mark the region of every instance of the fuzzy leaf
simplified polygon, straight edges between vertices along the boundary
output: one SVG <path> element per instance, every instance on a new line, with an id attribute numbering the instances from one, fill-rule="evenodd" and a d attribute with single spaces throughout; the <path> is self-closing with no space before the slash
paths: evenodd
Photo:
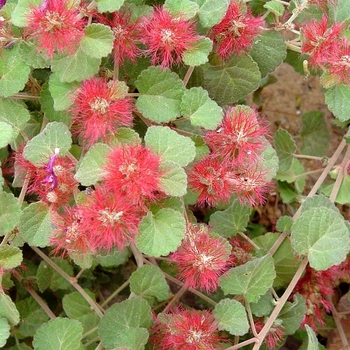
<path id="1" fill-rule="evenodd" d="M 113 252 L 113 251 L 106 255 L 96 255 L 95 258 L 97 264 L 99 264 L 104 267 L 113 267 L 124 264 L 130 256 L 131 255 L 131 251 L 126 247 L 121 251 L 117 250 Z"/>
<path id="2" fill-rule="evenodd" d="M 253 59 L 258 65 L 261 73 L 261 77 L 264 78 L 267 74 L 272 72 L 282 63 L 285 58 L 287 54 L 285 39 L 281 33 L 276 31 L 267 31 L 258 36 L 255 40 L 250 54 Z M 283 5 L 279 4 L 283 7 L 284 9 Z"/>
<path id="3" fill-rule="evenodd" d="M 19 323 L 20 319 L 19 313 L 14 303 L 8 295 L 4 294 L 4 292 L 0 292 L 0 316 L 1 318 L 5 318 L 11 326 L 13 326 Z"/>
<path id="4" fill-rule="evenodd" d="M 265 8 L 276 15 L 277 16 L 282 16 L 284 12 L 284 5 L 277 1 L 269 1 L 262 6 Z"/>
<path id="5" fill-rule="evenodd" d="M 270 290 L 269 290 L 265 293 L 267 294 L 262 295 L 258 301 L 259 302 L 254 303 L 250 303 L 250 307 L 253 314 L 258 317 L 261 317 L 269 315 L 274 307 L 274 304 L 272 295 Z"/>
<path id="6" fill-rule="evenodd" d="M 179 164 L 170 161 L 162 162 L 160 167 L 160 171 L 164 171 L 164 175 L 162 175 L 160 179 L 160 183 L 159 188 L 163 191 L 169 196 L 179 197 L 185 195 L 187 192 L 187 176 L 183 168 Z"/>
<path id="7" fill-rule="evenodd" d="M 277 318 L 282 319 L 285 334 L 288 335 L 294 334 L 298 329 L 300 325 L 304 318 L 306 311 L 306 303 L 304 298 L 299 294 L 295 294 L 293 298 L 294 302 L 292 303 L 288 301 L 286 302 Z"/>
<path id="8" fill-rule="evenodd" d="M 101 319 L 98 328 L 100 339 L 106 348 L 129 347 L 133 350 L 143 350 L 148 340 L 149 334 L 146 328 L 150 327 L 152 320 L 152 316 L 151 309 L 147 301 L 139 297 L 134 297 L 132 298 L 113 305 L 107 310 Z"/>
<path id="9" fill-rule="evenodd" d="M 297 254 L 305 255 L 308 257 L 311 267 L 317 270 L 325 270 L 344 261 L 350 249 L 350 241 L 349 230 L 343 218 L 340 214 L 336 214 L 334 210 L 323 207 L 311 208 L 302 213 L 300 217 L 295 221 L 292 227 L 291 240 L 293 248 Z"/>
<path id="10" fill-rule="evenodd" d="M 19 233 L 22 239 L 30 245 L 40 247 L 46 247 L 49 243 L 49 238 L 53 230 L 51 222 L 50 214 L 48 208 L 46 204 L 42 202 L 36 202 L 32 203 L 23 210 L 23 214 L 21 215 L 18 230 L 19 228 Z"/>
<path id="11" fill-rule="evenodd" d="M 28 15 L 29 11 L 32 6 L 37 7 L 44 1 L 42 0 L 18 0 L 18 1 L 17 5 L 12 13 L 11 18 L 11 22 L 16 26 L 20 27 L 24 27 L 27 25 Z"/>
<path id="12" fill-rule="evenodd" d="M 346 21 L 350 19 L 349 7 L 348 6 L 349 4 L 347 0 L 338 0 L 337 2 L 333 3 L 330 4 L 330 12 L 332 16 L 333 21 L 336 22 L 341 22 Z"/>
<path id="13" fill-rule="evenodd" d="M 79 163 L 77 171 L 74 178 L 84 186 L 89 186 L 95 184 L 102 179 L 103 167 L 107 159 L 105 158 L 111 149 L 107 144 L 97 143 L 92 146 L 84 156 Z"/>
<path id="14" fill-rule="evenodd" d="M 194 87 L 189 90 L 185 90 L 181 103 L 181 113 L 184 117 L 189 118 L 192 125 L 195 126 L 202 127 L 208 130 L 214 130 L 222 120 L 223 116 L 222 108 L 218 106 L 216 102 L 211 99 L 210 98 L 207 91 L 200 87 Z"/>
<path id="15" fill-rule="evenodd" d="M 243 295 L 247 300 L 249 302 L 257 302 L 262 294 L 263 296 L 268 289 L 272 287 L 276 274 L 274 267 L 274 261 L 271 255 L 266 255 L 266 256 L 249 261 L 243 265 L 228 270 L 220 279 L 220 286 L 224 292 L 225 295 L 230 294 L 234 295 L 239 294 Z"/>
<path id="16" fill-rule="evenodd" d="M 22 251 L 17 247 L 15 247 L 7 245 L 2 245 L 4 246 L 0 246 L 0 264 L 1 268 L 6 269 L 10 269 L 15 268 L 20 265 L 23 259 Z"/>
<path id="17" fill-rule="evenodd" d="M 49 82 L 49 90 L 53 99 L 54 103 L 54 109 L 57 111 L 62 111 L 67 109 L 71 106 L 73 102 L 72 97 L 72 92 L 75 88 L 75 84 L 71 83 L 67 83 L 61 82 L 56 74 L 51 74 Z"/>
<path id="18" fill-rule="evenodd" d="M 51 156 L 55 153 L 55 149 L 59 147 L 59 155 L 63 156 L 67 154 L 71 147 L 72 141 L 71 134 L 68 127 L 64 124 L 59 122 L 52 122 L 47 125 L 43 131 L 28 142 L 25 147 L 23 153 L 24 158 L 28 160 L 35 165 L 39 166 L 44 164 L 48 162 Z"/>
<path id="19" fill-rule="evenodd" d="M 0 237 L 12 231 L 18 224 L 20 220 L 21 213 L 21 209 L 17 199 L 12 193 L 8 193 L 1 191 L 0 194 Z"/>
<path id="20" fill-rule="evenodd" d="M 81 47 L 72 55 L 64 56 L 53 60 L 51 66 L 52 72 L 56 74 L 60 81 L 63 82 L 70 83 L 76 81 L 81 81 L 93 77 L 99 70 L 101 62 L 101 58 L 96 58 L 89 56 L 85 53 Z"/>
<path id="21" fill-rule="evenodd" d="M 151 66 L 140 74 L 135 84 L 141 96 L 139 96 L 136 102 L 136 106 L 141 113 L 147 118 L 153 121 L 160 123 L 168 122 L 175 119 L 181 115 L 180 106 L 181 101 L 185 88 L 182 81 L 177 74 L 172 72 L 168 69 L 164 69 L 158 66 L 155 67 Z"/>
<path id="22" fill-rule="evenodd" d="M 348 112 L 350 108 L 350 87 L 342 84 L 338 84 L 326 90 L 325 95 L 325 101 L 330 111 L 341 121 L 345 121 L 349 119 L 349 114 Z"/>
<path id="23" fill-rule="evenodd" d="M 314 196 L 306 198 L 302 205 L 301 209 L 302 213 L 312 208 L 323 207 L 333 210 L 336 213 L 340 215 L 340 213 L 338 209 L 335 205 L 335 204 L 330 201 L 326 196 L 322 195 L 314 195 Z"/>
<path id="24" fill-rule="evenodd" d="M 293 157 L 292 162 L 290 167 L 287 171 L 283 171 L 279 170 L 276 176 L 276 179 L 281 181 L 285 181 L 289 183 L 295 183 L 295 188 L 300 194 L 303 190 L 305 186 L 306 181 L 306 177 L 302 175 L 306 172 L 305 171 L 304 167 L 302 164 L 299 160 Z"/>
<path id="25" fill-rule="evenodd" d="M 226 238 L 232 237 L 240 232 L 244 232 L 248 223 L 251 212 L 251 208 L 243 205 L 236 199 L 230 206 L 230 207 L 223 211 L 217 211 L 210 216 L 210 225 L 213 229 L 213 231 L 217 233 Z"/>
<path id="26" fill-rule="evenodd" d="M 293 155 L 296 150 L 296 145 L 294 140 L 291 135 L 287 131 L 283 129 L 279 129 L 275 134 L 274 139 L 274 143 L 276 152 L 279 159 L 279 170 L 285 171 L 289 169 L 292 163 L 293 159 Z"/>
<path id="27" fill-rule="evenodd" d="M 182 214 L 170 208 L 166 208 L 161 210 L 160 210 L 154 215 L 150 212 L 144 217 L 139 226 L 140 234 L 137 238 L 137 247 L 144 253 L 148 255 L 157 257 L 161 256 L 165 256 L 174 251 L 178 248 L 185 234 L 186 227 L 185 220 Z"/>
<path id="28" fill-rule="evenodd" d="M 10 335 L 10 326 L 5 318 L 1 317 L 0 318 L 0 347 L 6 346 L 5 345 Z"/>
<path id="29" fill-rule="evenodd" d="M 304 347 L 304 342 L 300 350 L 316 350 L 321 349 L 319 345 L 317 337 L 315 333 L 311 327 L 307 325 L 305 325 L 305 328 L 307 332 L 307 342 Z"/>
<path id="30" fill-rule="evenodd" d="M 195 0 L 193 1 L 199 5 L 199 19 L 200 23 L 204 28 L 208 28 L 213 26 L 221 21 L 225 14 L 228 8 L 229 0 L 223 0 L 219 2 L 215 0 Z"/>
<path id="31" fill-rule="evenodd" d="M 102 24 L 93 23 L 85 27 L 85 35 L 81 42 L 81 48 L 85 53 L 91 57 L 95 58 L 99 58 L 106 57 L 112 51 L 114 39 L 113 33 L 110 27 L 106 26 Z"/>
<path id="32" fill-rule="evenodd" d="M 335 200 L 335 202 L 344 205 L 348 204 L 350 201 L 350 176 L 346 174 L 343 178 Z M 332 186 L 327 187 L 327 190 L 325 189 L 321 191 L 329 196 L 334 186 L 334 184 L 330 185 Z"/>
<path id="33" fill-rule="evenodd" d="M 168 298 L 170 290 L 164 276 L 159 267 L 147 265 L 143 265 L 133 272 L 130 278 L 130 291 L 150 302 L 152 304 L 155 297 L 159 302 L 165 300 Z"/>
<path id="34" fill-rule="evenodd" d="M 249 329 L 249 325 L 247 315 L 244 306 L 239 302 L 235 300 L 227 299 L 222 299 L 215 307 L 213 314 L 215 318 L 218 323 L 218 329 L 227 331 L 231 334 L 237 336 L 242 336 L 246 334 Z"/>
<path id="35" fill-rule="evenodd" d="M 291 232 L 291 228 L 293 224 L 293 220 L 291 217 L 287 216 L 280 216 L 278 220 L 276 226 L 276 230 L 282 233 L 283 232 L 290 234 Z"/>
<path id="36" fill-rule="evenodd" d="M 80 322 L 76 320 L 70 320 L 72 319 L 58 317 L 49 321 L 41 326 L 38 330 L 34 337 L 33 345 L 35 350 L 81 350 L 81 343 L 83 328 Z"/>
<path id="37" fill-rule="evenodd" d="M 102 13 L 105 12 L 111 12 L 118 11 L 121 7 L 123 4 L 125 0 L 96 0 L 98 12 Z"/>
<path id="38" fill-rule="evenodd" d="M 188 137 L 183 136 L 172 130 L 168 127 L 158 126 L 152 126 L 147 129 L 145 137 L 145 145 L 149 148 L 156 154 L 161 156 L 162 161 L 171 161 L 177 163 L 182 166 L 188 165 L 194 158 L 196 153 L 195 146 L 194 142 Z"/>
<path id="39" fill-rule="evenodd" d="M 257 63 L 248 55 L 244 55 L 242 56 L 233 56 L 230 60 L 226 62 L 225 66 L 220 65 L 216 66 L 210 66 L 204 73 L 204 87 L 209 91 L 209 96 L 215 100 L 218 104 L 222 105 L 233 104 L 258 88 L 260 83 L 261 77 Z"/>
<path id="40" fill-rule="evenodd" d="M 266 144 L 265 149 L 261 152 L 262 166 L 263 170 L 265 173 L 264 177 L 266 182 L 270 181 L 275 178 L 279 168 L 279 159 L 275 150 L 267 141 Z"/>
<path id="41" fill-rule="evenodd" d="M 25 107 L 25 105 L 20 102 L 14 101 L 13 100 L 0 98 L 0 121 L 8 124 L 12 126 L 13 130 L 12 138 L 15 139 L 19 135 L 20 131 L 24 130 L 27 123 L 30 119 L 30 115 L 29 111 Z"/>
<path id="42" fill-rule="evenodd" d="M 0 95 L 4 97 L 8 97 L 18 92 L 23 89 L 28 79 L 30 71 L 30 67 L 20 58 L 18 45 L 9 50 L 1 50 L 0 69 Z"/>
<path id="43" fill-rule="evenodd" d="M 0 148 L 6 147 L 8 144 L 14 140 L 13 133 L 14 135 L 14 131 L 13 126 L 5 122 L 0 122 Z"/>
<path id="44" fill-rule="evenodd" d="M 34 44 L 35 43 L 22 41 L 19 46 L 19 52 L 21 59 L 34 69 L 47 68 L 50 66 L 49 60 L 50 62 L 49 57 L 45 56 L 40 51 L 39 53 L 38 47 Z"/>
<path id="45" fill-rule="evenodd" d="M 188 0 L 166 0 L 163 6 L 163 8 L 169 12 L 173 17 L 178 17 L 179 15 L 183 16 L 184 19 L 189 20 L 196 16 L 199 10 L 199 6 L 195 2 Z"/>
<path id="46" fill-rule="evenodd" d="M 183 62 L 187 65 L 194 67 L 195 66 L 199 66 L 208 62 L 208 56 L 211 51 L 212 51 L 213 43 L 209 38 L 205 37 L 206 38 L 201 38 L 191 45 L 191 48 L 184 51 L 182 58 Z"/>
<path id="47" fill-rule="evenodd" d="M 317 111 L 313 111 L 304 114 L 301 119 L 302 123 L 302 129 L 300 133 L 302 139 L 301 152 L 303 154 L 322 157 L 327 154 L 331 138 L 331 135 L 324 117 L 324 113 Z M 319 141 L 322 140 L 322 142 Z"/>

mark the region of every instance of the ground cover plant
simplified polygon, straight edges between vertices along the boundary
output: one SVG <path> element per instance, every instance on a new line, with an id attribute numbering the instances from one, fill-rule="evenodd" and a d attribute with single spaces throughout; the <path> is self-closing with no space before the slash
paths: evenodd
<path id="1" fill-rule="evenodd" d="M 350 201 L 350 155 L 347 128 L 350 118 L 350 41 L 348 0 L 220 0 L 98 0 L 2 0 L 0 4 L 0 244 L 0 346 L 5 349 L 71 350 L 92 349 L 199 349 L 279 349 L 290 335 L 299 341 L 301 349 L 323 349 L 322 337 L 327 329 L 337 328 L 344 348 L 349 346 L 341 320 L 347 316 L 335 309 L 335 291 L 350 282 L 350 227 L 343 209 Z M 344 133 L 337 147 L 328 153 L 330 140 L 329 128 L 320 110 L 302 115 L 303 127 L 299 141 L 282 128 L 273 133 L 266 116 L 259 112 L 259 96 L 264 87 L 275 82 L 272 73 L 284 62 L 288 62 L 307 79 L 312 75 L 319 75 L 332 120 Z M 279 210 L 278 220 L 267 227 L 255 220 L 272 197 L 275 202 L 274 210 Z M 304 160 L 314 162 L 311 171 Z"/>

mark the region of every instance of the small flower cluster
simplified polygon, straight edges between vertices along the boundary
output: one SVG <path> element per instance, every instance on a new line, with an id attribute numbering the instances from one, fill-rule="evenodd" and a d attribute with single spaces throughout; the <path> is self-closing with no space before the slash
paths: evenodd
<path id="1" fill-rule="evenodd" d="M 329 87 L 335 84 L 341 83 L 349 85 L 350 83 L 350 44 L 347 38 L 342 33 L 346 27 L 344 23 L 340 23 L 336 22 L 331 25 L 327 16 L 323 15 L 321 21 L 313 20 L 303 26 L 302 31 L 302 52 L 308 54 L 310 65 L 314 68 L 319 68 L 325 73 L 322 78 L 323 83 L 325 87 Z"/>
<path id="2" fill-rule="evenodd" d="M 228 109 L 220 126 L 214 131 L 209 131 L 204 135 L 204 140 L 212 152 L 203 158 L 192 167 L 189 176 L 189 185 L 195 192 L 199 193 L 198 204 L 203 206 L 205 204 L 212 206 L 220 202 L 226 202 L 236 193 L 241 203 L 249 203 L 253 206 L 257 204 L 263 204 L 265 200 L 265 195 L 268 189 L 268 181 L 266 180 L 267 170 L 261 168 L 261 154 L 267 146 L 265 136 L 268 136 L 268 127 L 258 120 L 258 113 L 247 106 L 239 105 Z"/>

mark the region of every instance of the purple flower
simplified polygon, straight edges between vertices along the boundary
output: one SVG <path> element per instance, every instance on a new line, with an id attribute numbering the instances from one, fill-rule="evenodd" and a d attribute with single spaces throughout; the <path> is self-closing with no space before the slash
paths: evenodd
<path id="1" fill-rule="evenodd" d="M 0 0 L 0 9 L 6 4 L 6 0 Z"/>
<path id="2" fill-rule="evenodd" d="M 42 179 L 42 183 L 52 183 L 52 186 L 50 187 L 50 191 L 54 190 L 57 187 L 58 183 L 57 177 L 53 170 L 54 162 L 59 152 L 59 149 L 55 149 L 55 154 L 51 157 L 46 169 L 49 175 L 43 180 Z"/>

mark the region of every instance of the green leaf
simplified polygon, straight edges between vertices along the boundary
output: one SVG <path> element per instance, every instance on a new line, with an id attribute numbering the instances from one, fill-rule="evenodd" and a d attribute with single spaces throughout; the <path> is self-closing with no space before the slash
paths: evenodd
<path id="1" fill-rule="evenodd" d="M 283 35 L 279 32 L 275 31 L 266 31 L 258 36 L 255 40 L 252 48 L 250 54 L 254 61 L 258 64 L 261 74 L 262 78 L 266 76 L 270 73 L 274 71 L 280 64 L 282 64 L 287 54 L 285 39 Z M 284 8 L 281 3 L 282 8 Z"/>
<path id="2" fill-rule="evenodd" d="M 125 0 L 96 0 L 98 12 L 102 13 L 105 12 L 111 12 L 118 11 L 121 7 L 123 4 Z"/>
<path id="3" fill-rule="evenodd" d="M 217 211 L 210 216 L 210 225 L 215 232 L 226 238 L 232 237 L 240 232 L 244 232 L 246 229 L 252 209 L 250 207 L 242 205 L 236 198 L 228 209 L 221 211 Z"/>
<path id="4" fill-rule="evenodd" d="M 262 6 L 277 16 L 282 16 L 284 12 L 284 5 L 277 1 L 269 1 Z"/>
<path id="5" fill-rule="evenodd" d="M 30 245 L 40 247 L 45 247 L 49 245 L 49 239 L 51 234 L 53 230 L 49 211 L 48 206 L 44 203 L 39 201 L 39 202 L 32 203 L 23 210 L 23 214 L 21 215 L 18 230 L 19 228 L 19 233 L 22 239 Z"/>
<path id="6" fill-rule="evenodd" d="M 148 255 L 157 257 L 161 256 L 165 256 L 174 251 L 178 248 L 185 234 L 186 227 L 185 220 L 182 214 L 170 208 L 166 208 L 161 210 L 160 210 L 154 215 L 150 212 L 144 217 L 139 226 L 140 234 L 137 238 L 137 247 L 144 253 Z"/>
<path id="7" fill-rule="evenodd" d="M 152 320 L 152 316 L 151 309 L 147 301 L 139 297 L 133 297 L 133 298 L 114 304 L 106 311 L 99 324 L 99 334 L 100 338 L 105 348 L 129 347 L 133 350 L 143 350 L 148 340 L 149 334 L 146 328 L 150 327 Z"/>
<path id="8" fill-rule="evenodd" d="M 204 88 L 208 90 L 209 96 L 215 100 L 218 104 L 222 105 L 233 104 L 258 88 L 260 83 L 261 77 L 257 63 L 248 55 L 241 56 L 235 56 L 225 63 L 225 65 L 211 66 L 204 72 Z"/>
<path id="9" fill-rule="evenodd" d="M 34 349 L 39 350 L 81 350 L 81 343 L 83 328 L 80 322 L 75 320 L 71 320 L 67 318 L 62 318 L 58 317 L 49 321 L 41 326 L 38 330 L 34 337 L 33 343 Z"/>
<path id="10" fill-rule="evenodd" d="M 111 145 L 115 146 L 113 145 L 119 146 L 124 144 L 128 144 L 132 145 L 141 144 L 141 142 L 140 135 L 134 130 L 130 128 L 126 127 L 122 127 L 118 128 L 114 135 L 116 137 L 112 140 Z"/>
<path id="11" fill-rule="evenodd" d="M 12 125 L 9 124 L 4 122 L 0 122 L 0 148 L 6 147 L 8 144 L 14 140 L 13 133 L 14 135 L 14 130 L 12 126 Z"/>
<path id="12" fill-rule="evenodd" d="M 188 165 L 194 158 L 196 153 L 195 146 L 194 142 L 188 137 L 183 136 L 178 134 L 176 131 L 172 130 L 168 127 L 158 126 L 152 126 L 147 129 L 145 137 L 145 145 L 149 148 L 156 154 L 161 156 L 162 161 L 171 161 L 177 163 L 182 166 Z"/>
<path id="13" fill-rule="evenodd" d="M 292 246 L 296 253 L 307 256 L 311 267 L 317 270 L 325 270 L 344 261 L 350 249 L 350 243 L 349 230 L 343 218 L 340 214 L 336 214 L 334 210 L 324 207 L 311 208 L 302 213 L 294 223 L 292 227 L 291 238 Z"/>
<path id="14" fill-rule="evenodd" d="M 66 155 L 69 151 L 71 147 L 72 141 L 71 134 L 68 127 L 64 124 L 59 122 L 52 122 L 48 123 L 43 131 L 28 142 L 25 147 L 23 153 L 24 158 L 28 160 L 35 165 L 40 166 L 48 162 L 51 156 L 55 154 L 57 147 L 59 150 L 59 155 L 62 156 Z"/>
<path id="15" fill-rule="evenodd" d="M 112 30 L 109 27 L 102 24 L 93 23 L 85 27 L 85 35 L 82 40 L 80 45 L 82 50 L 89 56 L 95 58 L 100 58 L 105 57 L 111 52 L 113 47 L 114 37 Z"/>
<path id="16" fill-rule="evenodd" d="M 62 305 L 64 310 L 66 314 L 70 319 L 74 319 L 80 321 L 83 327 L 84 333 L 85 333 L 98 326 L 100 318 L 95 312 L 91 310 L 91 306 L 79 292 L 74 292 L 67 294 L 63 297 L 62 301 Z M 93 298 L 93 294 L 90 292 L 87 293 Z M 94 332 L 93 335 L 97 337 L 97 333 Z"/>
<path id="17" fill-rule="evenodd" d="M 280 216 L 278 220 L 276 226 L 276 230 L 282 233 L 283 232 L 290 234 L 291 232 L 291 228 L 293 224 L 293 220 L 291 217 L 287 216 Z"/>
<path id="18" fill-rule="evenodd" d="M 314 195 L 314 196 L 306 198 L 302 205 L 301 210 L 302 213 L 310 209 L 320 207 L 324 207 L 332 210 L 336 213 L 340 215 L 340 213 L 338 209 L 335 205 L 335 204 L 330 201 L 326 196 L 322 195 Z"/>
<path id="19" fill-rule="evenodd" d="M 343 178 L 336 197 L 335 202 L 344 205 L 348 204 L 350 201 L 350 176 L 346 174 Z M 334 185 L 334 182 L 333 184 L 325 189 L 322 189 L 322 193 L 329 195 L 333 189 Z"/>
<path id="20" fill-rule="evenodd" d="M 1 268 L 6 269 L 10 269 L 15 268 L 20 265 L 23 259 L 22 252 L 18 247 L 15 247 L 7 245 L 3 245 L 1 246 L 0 247 L 0 264 Z"/>
<path id="21" fill-rule="evenodd" d="M 18 200 L 12 193 L 0 192 L 0 237 L 12 231 L 18 224 L 20 220 L 21 213 L 21 209 L 19 203 L 18 205 Z"/>
<path id="22" fill-rule="evenodd" d="M 199 10 L 199 6 L 195 2 L 188 0 L 166 0 L 163 6 L 163 8 L 169 12 L 173 17 L 177 17 L 181 15 L 184 19 L 189 20 L 196 16 Z"/>
<path id="23" fill-rule="evenodd" d="M 199 5 L 199 19 L 200 23 L 204 28 L 208 28 L 213 26 L 221 21 L 225 14 L 228 8 L 229 0 L 223 0 L 219 2 L 216 0 L 195 0 L 193 1 Z"/>
<path id="24" fill-rule="evenodd" d="M 266 182 L 270 181 L 275 178 L 279 168 L 279 159 L 275 150 L 268 142 L 266 139 L 266 143 L 265 148 L 261 153 L 260 155 L 262 162 L 262 168 L 264 173 L 264 177 Z"/>
<path id="25" fill-rule="evenodd" d="M 274 307 L 274 300 L 272 296 L 272 294 L 270 290 L 268 290 L 265 294 L 261 296 L 257 303 L 250 303 L 250 307 L 253 314 L 258 317 L 261 317 L 269 315 Z"/>
<path id="26" fill-rule="evenodd" d="M 326 90 L 325 95 L 325 101 L 330 111 L 341 121 L 345 121 L 349 119 L 349 115 L 348 112 L 350 108 L 350 87 L 342 84 L 338 84 Z"/>
<path id="27" fill-rule="evenodd" d="M 53 291 L 62 290 L 67 290 L 72 288 L 70 282 L 65 279 L 55 270 L 48 264 L 44 261 L 42 261 L 39 266 L 36 275 L 37 279 L 37 283 L 40 291 L 43 292 L 49 288 Z M 70 276 L 74 275 L 73 267 L 69 263 L 67 260 L 56 258 L 52 258 L 52 261 L 57 265 Z"/>
<path id="28" fill-rule="evenodd" d="M 257 302 L 261 296 L 265 294 L 268 289 L 272 287 L 276 274 L 274 267 L 274 261 L 271 255 L 266 255 L 266 256 L 249 261 L 243 265 L 231 269 L 224 274 L 220 279 L 220 286 L 223 290 L 225 295 L 230 294 L 241 294 L 246 298 L 248 302 Z"/>
<path id="29" fill-rule="evenodd" d="M 315 333 L 310 326 L 306 325 L 305 324 L 305 328 L 307 332 L 307 342 L 302 344 L 302 348 L 301 346 L 300 350 L 316 350 L 321 349 L 318 342 L 317 337 Z"/>
<path id="30" fill-rule="evenodd" d="M 181 103 L 181 113 L 185 118 L 189 118 L 192 125 L 195 126 L 202 127 L 208 130 L 214 130 L 222 120 L 223 116 L 223 112 L 221 108 L 217 104 L 217 103 L 210 98 L 207 91 L 200 87 L 194 87 L 189 90 L 185 90 Z"/>
<path id="31" fill-rule="evenodd" d="M 1 54 L 0 67 L 0 95 L 4 97 L 8 97 L 18 92 L 23 89 L 28 79 L 30 71 L 30 67 L 20 58 L 18 46 L 15 47 L 9 50 L 2 50 Z"/>
<path id="32" fill-rule="evenodd" d="M 53 99 L 53 104 L 55 111 L 62 111 L 67 109 L 71 106 L 73 102 L 72 97 L 72 93 L 76 85 L 72 83 L 65 83 L 60 81 L 59 77 L 55 74 L 51 74 L 49 82 L 49 90 Z"/>
<path id="33" fill-rule="evenodd" d="M 25 127 L 27 123 L 30 119 L 30 115 L 29 111 L 25 107 L 25 105 L 20 102 L 14 101 L 13 100 L 0 98 L 0 121 L 4 122 L 12 126 L 13 130 L 12 138 L 15 139 L 19 134 Z"/>
<path id="34" fill-rule="evenodd" d="M 349 4 L 347 0 L 338 0 L 334 3 L 330 3 L 330 13 L 332 18 L 334 22 L 341 22 L 346 21 L 350 19 L 349 7 L 348 6 Z"/>
<path id="35" fill-rule="evenodd" d="M 208 56 L 211 51 L 212 51 L 213 43 L 209 38 L 206 37 L 198 39 L 195 43 L 193 43 L 189 49 L 185 50 L 183 54 L 182 59 L 185 64 L 193 67 L 198 66 L 199 66 L 208 62 Z"/>
<path id="36" fill-rule="evenodd" d="M 37 69 L 44 68 L 48 68 L 50 64 L 50 59 L 39 51 L 37 46 L 34 44 L 35 43 L 22 41 L 19 46 L 19 54 L 22 60 L 27 63 L 27 65 L 31 66 L 33 68 Z"/>
<path id="37" fill-rule="evenodd" d="M 52 72 L 56 74 L 60 81 L 63 82 L 70 83 L 76 81 L 81 81 L 93 77 L 99 70 L 101 62 L 101 59 L 88 56 L 80 46 L 77 51 L 73 55 L 65 56 L 59 58 L 53 59 L 51 66 Z"/>
<path id="38" fill-rule="evenodd" d="M 28 17 L 29 12 L 31 7 L 38 7 L 44 1 L 42 0 L 18 0 L 18 1 L 17 5 L 12 13 L 11 18 L 11 22 L 16 26 L 20 27 L 24 27 L 27 25 Z"/>
<path id="39" fill-rule="evenodd" d="M 140 74 L 135 84 L 141 96 L 139 96 L 136 102 L 136 106 L 141 113 L 147 118 L 153 121 L 160 123 L 168 122 L 181 116 L 180 105 L 185 88 L 182 81 L 176 73 L 172 72 L 168 69 L 165 69 L 158 66 L 155 67 L 151 66 Z"/>
<path id="40" fill-rule="evenodd" d="M 249 325 L 247 315 L 244 306 L 239 302 L 235 300 L 227 299 L 222 299 L 215 307 L 213 314 L 218 324 L 218 329 L 227 331 L 231 334 L 237 336 L 242 336 L 246 334 L 249 329 Z"/>
<path id="41" fill-rule="evenodd" d="M 294 188 L 294 187 L 286 182 L 282 181 L 278 181 L 278 192 L 283 202 L 284 203 L 288 204 L 296 200 L 298 200 L 299 194 Z"/>
<path id="42" fill-rule="evenodd" d="M 77 172 L 74 178 L 84 186 L 89 186 L 95 184 L 102 179 L 103 171 L 103 167 L 105 164 L 107 159 L 106 157 L 111 149 L 107 144 L 98 143 L 93 145 L 79 162 Z"/>
<path id="43" fill-rule="evenodd" d="M 170 289 L 168 283 L 167 283 L 163 274 L 159 267 L 148 265 L 143 265 L 133 272 L 130 278 L 130 291 L 150 302 L 151 305 L 156 298 L 159 302 L 166 300 L 169 296 Z"/>
<path id="44" fill-rule="evenodd" d="M 4 294 L 4 292 L 0 292 L 0 316 L 1 318 L 5 318 L 11 326 L 17 325 L 19 323 L 20 319 L 19 313 L 16 307 L 16 306 L 8 295 Z"/>
<path id="45" fill-rule="evenodd" d="M 289 183 L 295 183 L 296 190 L 300 193 L 302 192 L 305 186 L 306 180 L 306 176 L 304 176 L 305 170 L 302 164 L 298 159 L 294 158 L 293 157 L 292 162 L 290 167 L 287 171 L 283 171 L 279 170 L 276 176 L 276 179 L 281 181 L 285 181 Z"/>
<path id="46" fill-rule="evenodd" d="M 299 261 L 295 259 L 290 241 L 285 239 L 273 256 L 276 274 L 276 277 L 273 284 L 274 288 L 284 287 L 288 285 L 293 277 L 299 265 Z M 274 233 L 269 232 L 256 238 L 253 240 L 262 250 L 260 255 L 266 254 L 272 247 L 279 238 L 280 234 Z"/>
<path id="47" fill-rule="evenodd" d="M 300 133 L 302 139 L 301 152 L 303 154 L 314 156 L 319 156 L 321 157 L 326 155 L 328 151 L 331 137 L 327 124 L 325 120 L 323 112 L 317 111 L 313 111 L 304 114 L 301 119 L 302 123 L 302 129 Z M 319 141 L 322 140 L 322 142 Z"/>
<path id="48" fill-rule="evenodd" d="M 294 301 L 293 303 L 287 301 L 277 318 L 281 319 L 283 321 L 284 333 L 287 335 L 291 335 L 295 333 L 298 329 L 300 325 L 304 318 L 306 311 L 306 302 L 303 296 L 299 294 L 295 294 L 293 297 Z"/>
<path id="49" fill-rule="evenodd" d="M 178 164 L 174 162 L 170 161 L 161 162 L 160 171 L 165 173 L 160 177 L 160 183 L 159 185 L 160 189 L 170 196 L 179 197 L 185 195 L 187 192 L 187 176 L 183 168 Z"/>
<path id="50" fill-rule="evenodd" d="M 287 131 L 283 129 L 279 129 L 275 134 L 274 139 L 274 143 L 276 152 L 279 159 L 279 170 L 285 171 L 289 169 L 292 163 L 293 159 L 293 155 L 296 151 L 296 145 L 294 140 L 291 135 Z"/>
<path id="51" fill-rule="evenodd" d="M 10 335 L 10 326 L 5 318 L 1 317 L 0 320 L 0 347 L 6 346 L 5 345 Z"/>
<path id="52" fill-rule="evenodd" d="M 126 247 L 123 251 L 115 250 L 113 253 L 113 251 L 106 255 L 96 255 L 95 258 L 97 264 L 99 264 L 104 267 L 113 267 L 124 264 L 131 255 L 131 251 Z"/>

